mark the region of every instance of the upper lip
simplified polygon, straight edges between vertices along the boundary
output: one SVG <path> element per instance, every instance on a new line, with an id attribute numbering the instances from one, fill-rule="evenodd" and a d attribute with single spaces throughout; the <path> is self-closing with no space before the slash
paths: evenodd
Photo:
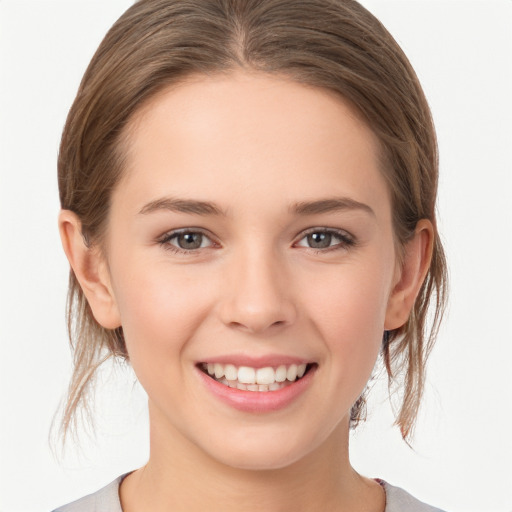
<path id="1" fill-rule="evenodd" d="M 240 355 L 230 354 L 232 355 L 227 355 L 211 357 L 206 358 L 198 362 L 198 364 L 208 363 L 231 364 L 237 367 L 245 366 L 254 368 L 275 367 L 282 365 L 288 366 L 294 364 L 299 365 L 312 363 L 313 361 L 295 356 L 283 355 L 272 355 L 256 356 Z"/>

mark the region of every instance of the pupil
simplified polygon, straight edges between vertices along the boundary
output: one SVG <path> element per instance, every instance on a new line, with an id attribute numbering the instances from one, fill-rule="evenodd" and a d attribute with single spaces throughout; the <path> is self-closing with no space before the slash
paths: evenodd
<path id="1" fill-rule="evenodd" d="M 183 249 L 197 249 L 201 247 L 203 234 L 199 233 L 183 233 L 178 238 L 178 245 Z"/>
<path id="2" fill-rule="evenodd" d="M 326 248 L 331 245 L 332 235 L 328 233 L 323 233 L 313 233 L 308 236 L 308 243 L 310 247 L 315 248 Z"/>

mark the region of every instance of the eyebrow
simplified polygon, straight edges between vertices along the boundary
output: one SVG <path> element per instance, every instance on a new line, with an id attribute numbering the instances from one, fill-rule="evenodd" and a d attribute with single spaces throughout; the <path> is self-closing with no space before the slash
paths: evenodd
<path id="1" fill-rule="evenodd" d="M 371 207 L 364 203 L 345 197 L 338 198 L 328 198 L 319 200 L 304 202 L 299 202 L 292 206 L 291 211 L 300 215 L 311 215 L 320 214 L 338 211 L 357 210 L 361 210 L 375 217 L 375 212 Z"/>
<path id="2" fill-rule="evenodd" d="M 143 215 L 162 210 L 188 214 L 226 216 L 225 212 L 213 203 L 205 201 L 181 199 L 175 198 L 165 197 L 147 203 L 138 213 Z M 295 203 L 290 209 L 291 212 L 300 215 L 311 215 L 320 214 L 338 211 L 357 210 L 361 210 L 375 216 L 373 209 L 368 205 L 349 198 L 341 197 L 343 198 L 330 198 L 311 201 L 307 201 Z"/>
<path id="3" fill-rule="evenodd" d="M 152 201 L 144 206 L 139 212 L 139 214 L 146 214 L 164 210 L 167 211 L 200 215 L 218 215 L 225 216 L 226 214 L 218 207 L 213 203 L 205 201 L 181 199 L 165 197 Z"/>

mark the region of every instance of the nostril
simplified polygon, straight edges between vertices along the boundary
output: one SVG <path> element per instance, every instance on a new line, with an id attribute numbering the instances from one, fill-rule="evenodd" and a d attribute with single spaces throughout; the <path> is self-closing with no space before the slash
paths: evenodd
<path id="1" fill-rule="evenodd" d="M 263 332 L 269 329 L 274 328 L 282 327 L 289 323 L 286 319 L 283 319 L 281 315 L 277 315 L 270 312 L 240 312 L 233 318 L 229 321 L 227 323 L 230 327 L 241 330 L 255 333 L 259 332 Z"/>
<path id="2" fill-rule="evenodd" d="M 229 326 L 233 328 L 248 332 L 255 333 L 263 332 L 273 328 L 277 328 L 285 326 L 288 322 L 283 320 L 279 320 L 272 322 L 266 322 L 262 319 L 259 321 L 254 319 L 250 319 L 245 322 L 241 322 L 235 321 L 229 322 Z"/>

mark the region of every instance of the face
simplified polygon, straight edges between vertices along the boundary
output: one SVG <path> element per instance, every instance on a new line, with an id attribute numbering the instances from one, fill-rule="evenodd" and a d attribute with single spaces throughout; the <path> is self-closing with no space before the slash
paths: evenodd
<path id="1" fill-rule="evenodd" d="M 346 435 L 350 409 L 367 382 L 379 351 L 393 288 L 398 280 L 389 195 L 378 165 L 378 141 L 350 106 L 333 94 L 280 78 L 239 73 L 221 77 L 197 77 L 160 95 L 139 113 L 131 126 L 127 171 L 113 194 L 106 243 L 109 287 L 124 333 L 131 364 L 149 396 L 152 429 L 162 437 L 179 438 L 182 446 L 233 467 L 262 469 L 284 467 L 313 453 L 336 438 Z"/>

